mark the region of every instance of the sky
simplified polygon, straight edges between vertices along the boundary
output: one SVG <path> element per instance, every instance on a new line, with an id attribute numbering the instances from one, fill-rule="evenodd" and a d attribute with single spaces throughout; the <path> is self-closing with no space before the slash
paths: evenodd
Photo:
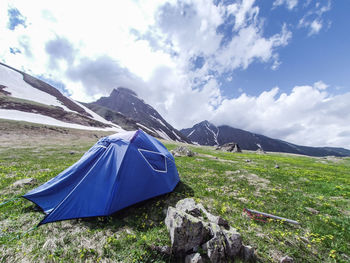
<path id="1" fill-rule="evenodd" d="M 155 108 L 170 124 L 179 129 L 190 127 L 203 120 L 208 120 L 216 125 L 224 124 L 298 144 L 312 146 L 330 146 L 350 148 L 350 31 L 349 22 L 350 0 L 282 0 L 260 1 L 248 0 L 230 1 L 188 0 L 180 1 L 152 0 L 95 1 L 37 0 L 34 6 L 31 1 L 4 1 L 0 2 L 0 61 L 4 63 L 45 80 L 75 100 L 89 102 L 110 94 L 113 89 L 122 86 L 132 89 L 143 99 Z"/>

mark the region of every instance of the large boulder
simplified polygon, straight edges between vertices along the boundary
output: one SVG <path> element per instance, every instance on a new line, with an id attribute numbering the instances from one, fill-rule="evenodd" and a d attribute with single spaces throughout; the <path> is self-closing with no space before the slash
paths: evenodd
<path id="1" fill-rule="evenodd" d="M 228 152 L 242 152 L 238 144 L 234 142 L 229 142 L 231 143 L 228 143 L 221 145 L 216 148 L 216 150 L 220 150 Z"/>
<path id="2" fill-rule="evenodd" d="M 200 246 L 205 253 L 205 257 L 209 258 L 210 262 L 226 262 L 239 257 L 245 261 L 251 261 L 255 259 L 254 254 L 254 249 L 248 246 L 242 245 L 242 238 L 235 228 L 229 226 L 228 222 L 221 217 L 213 215 L 206 210 L 202 204 L 198 204 L 191 198 L 186 198 L 178 202 L 175 207 L 169 207 L 166 215 L 165 223 L 170 234 L 172 250 L 176 257 L 182 258 L 191 253 L 194 258 L 194 252 L 197 252 Z M 191 257 L 186 256 L 186 260 L 190 260 Z"/>
<path id="3" fill-rule="evenodd" d="M 184 146 L 180 146 L 171 151 L 171 153 L 172 153 L 174 157 L 178 157 L 185 156 L 192 157 L 196 154 L 188 148 Z"/>
<path id="4" fill-rule="evenodd" d="M 166 218 L 165 223 L 170 233 L 171 242 L 174 253 L 179 256 L 183 256 L 194 248 L 199 246 L 203 243 L 210 239 L 210 231 L 206 224 L 199 219 L 185 212 L 169 206 Z"/>

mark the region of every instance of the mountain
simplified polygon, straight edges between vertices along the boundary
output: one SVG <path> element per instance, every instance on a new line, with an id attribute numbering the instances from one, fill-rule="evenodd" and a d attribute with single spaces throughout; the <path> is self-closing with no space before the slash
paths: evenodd
<path id="1" fill-rule="evenodd" d="M 110 96 L 101 98 L 95 102 L 84 104 L 85 105 L 103 117 L 113 121 L 113 116 L 117 116 L 117 114 L 121 114 L 134 121 L 137 126 L 152 134 L 154 134 L 158 137 L 168 140 L 171 140 L 183 142 L 190 142 L 186 137 L 164 120 L 162 116 L 151 106 L 143 100 L 133 91 L 127 88 L 119 87 L 111 92 Z"/>
<path id="2" fill-rule="evenodd" d="M 203 121 L 193 126 L 192 128 L 183 129 L 180 131 L 193 142 L 202 145 L 208 145 L 212 146 L 226 144 L 224 143 L 234 142 L 238 143 L 241 148 L 247 150 L 256 150 L 261 147 L 264 151 L 278 152 L 282 152 L 300 154 L 312 156 L 328 156 L 332 155 L 337 156 L 350 156 L 350 150 L 342 148 L 328 147 L 316 147 L 300 146 L 277 139 L 273 139 L 263 135 L 253 133 L 243 130 L 231 127 L 226 125 L 216 126 L 207 121 Z"/>
<path id="3" fill-rule="evenodd" d="M 83 105 L 65 96 L 55 88 L 44 82 L 27 74 L 2 63 L 0 63 L 0 118 L 22 121 L 26 121 L 35 123 L 65 127 L 93 130 L 104 130 L 123 131 L 121 127 L 104 119 Z"/>

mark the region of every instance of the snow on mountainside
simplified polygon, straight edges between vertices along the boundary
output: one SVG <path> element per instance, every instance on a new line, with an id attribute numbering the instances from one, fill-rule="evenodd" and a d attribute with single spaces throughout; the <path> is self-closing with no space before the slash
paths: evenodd
<path id="1" fill-rule="evenodd" d="M 110 119 L 107 115 L 107 111 L 103 112 L 97 108 L 102 107 L 117 114 L 122 114 L 136 123 L 136 125 L 146 127 L 146 131 L 151 133 L 154 136 L 169 140 L 184 142 L 191 142 L 177 130 L 164 120 L 160 114 L 151 106 L 143 101 L 135 92 L 127 88 L 119 87 L 111 92 L 110 96 L 101 98 L 95 102 L 87 104 L 83 104 L 105 117 L 103 118 Z"/>
<path id="2" fill-rule="evenodd" d="M 203 121 L 193 126 L 192 128 L 182 129 L 181 132 L 190 139 L 193 143 L 197 143 L 201 145 L 208 145 L 212 146 L 226 144 L 224 143 L 234 142 L 239 144 L 240 148 L 247 150 L 256 150 L 261 147 L 264 151 L 278 152 L 282 152 L 300 154 L 312 156 L 325 156 L 329 155 L 340 156 L 350 156 L 350 150 L 341 148 L 325 147 L 315 147 L 301 146 L 280 140 L 271 138 L 239 129 L 224 125 L 216 127 L 216 126 L 207 121 Z"/>
<path id="3" fill-rule="evenodd" d="M 32 122 L 42 124 L 81 129 L 98 130 L 124 131 L 121 127 L 106 120 L 86 107 L 75 101 L 66 97 L 53 87 L 48 84 L 25 73 L 10 67 L 4 64 L 0 63 L 0 118 L 15 120 Z"/>

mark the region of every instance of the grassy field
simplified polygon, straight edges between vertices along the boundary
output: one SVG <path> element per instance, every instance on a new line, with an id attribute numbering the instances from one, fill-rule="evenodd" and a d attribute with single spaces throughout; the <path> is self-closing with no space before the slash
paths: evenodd
<path id="1" fill-rule="evenodd" d="M 313 158 L 281 154 L 231 153 L 218 152 L 209 147 L 199 147 L 191 146 L 192 150 L 198 153 L 195 157 L 178 157 L 176 161 L 181 180 L 174 192 L 139 204 L 107 217 L 71 220 L 47 224 L 33 229 L 44 216 L 32 203 L 23 199 L 17 199 L 0 207 L 0 262 L 170 262 L 174 260 L 154 250 L 154 246 L 170 245 L 170 240 L 164 222 L 166 208 L 184 197 L 191 197 L 200 202 L 212 213 L 223 217 L 239 230 L 243 237 L 244 243 L 255 247 L 259 262 L 278 262 L 279 258 L 285 255 L 292 256 L 296 262 L 350 262 L 350 158 Z M 0 138 L 0 202 L 19 196 L 50 179 L 78 160 L 86 152 L 101 134 L 91 133 L 79 136 L 73 132 L 63 132 L 59 129 L 47 131 L 44 136 L 35 132 L 5 133 L 3 129 Z M 242 211 L 246 207 L 299 221 L 302 225 L 298 226 L 276 221 L 264 222 L 252 220 Z M 12 183 L 23 178 L 35 178 L 37 183 L 22 188 L 14 187 Z M 169 150 L 178 146 L 172 143 L 165 143 Z M 26 139 L 24 144 L 20 141 L 24 133 Z M 280 169 L 274 168 L 277 163 Z"/>

